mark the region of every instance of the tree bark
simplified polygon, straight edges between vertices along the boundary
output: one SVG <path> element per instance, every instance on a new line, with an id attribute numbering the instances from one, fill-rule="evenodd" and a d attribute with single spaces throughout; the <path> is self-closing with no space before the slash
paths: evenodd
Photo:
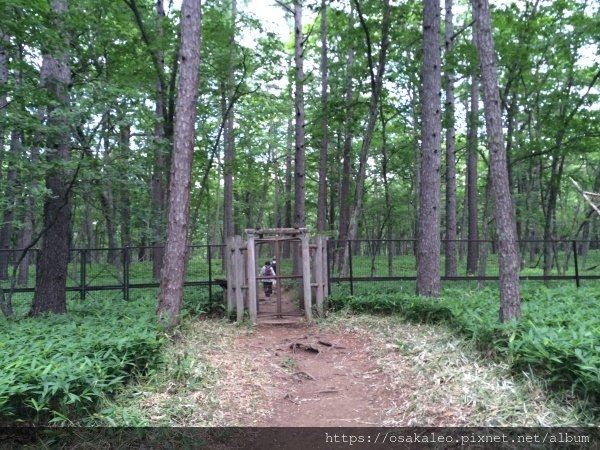
<path id="1" fill-rule="evenodd" d="M 107 260 L 111 265 L 118 265 L 120 262 L 118 258 L 117 243 L 117 209 L 115 205 L 113 185 L 113 181 L 109 175 L 108 179 L 102 180 L 103 185 L 99 193 L 102 210 L 106 225 L 106 233 L 108 245 Z M 113 166 L 112 150 L 110 146 L 110 141 L 109 137 L 110 129 L 110 112 L 104 115 L 103 123 L 103 138 L 104 144 L 103 161 L 106 168 Z"/>
<path id="2" fill-rule="evenodd" d="M 352 211 L 349 224 L 348 237 L 351 241 L 358 238 L 358 226 L 362 211 L 364 188 L 366 176 L 367 161 L 370 147 L 378 115 L 379 105 L 379 100 L 383 85 L 383 81 L 387 59 L 387 52 L 389 45 L 389 32 L 391 20 L 390 15 L 391 8 L 389 0 L 383 0 L 383 18 L 381 28 L 381 39 L 376 72 L 372 63 L 371 42 L 368 30 L 358 7 L 359 3 L 355 2 L 367 40 L 367 56 L 369 61 L 369 65 L 371 80 L 371 96 L 369 104 L 369 114 L 360 152 L 359 161 L 359 169 L 355 189 L 355 205 Z"/>
<path id="3" fill-rule="evenodd" d="M 31 245 L 36 224 L 39 220 L 36 216 L 36 198 L 33 193 L 38 189 L 39 183 L 34 174 L 30 174 L 28 181 L 30 187 L 28 195 L 24 199 L 24 207 L 25 213 L 23 230 L 20 236 L 19 244 L 19 248 L 24 249 Z M 18 284 L 24 286 L 28 285 L 29 273 L 29 266 L 36 251 L 29 249 L 22 257 L 17 279 Z M 39 164 L 40 158 L 41 134 L 39 130 L 34 133 L 31 147 L 29 155 L 26 155 L 26 147 L 23 145 L 24 157 L 29 156 L 33 167 Z M 44 119 L 39 109 L 37 115 L 40 122 Z"/>
<path id="4" fill-rule="evenodd" d="M 478 155 L 477 148 L 478 144 L 479 104 L 479 77 L 475 72 L 472 76 L 471 87 L 471 99 L 470 108 L 468 116 L 468 140 L 467 145 L 468 149 L 467 172 L 467 218 L 468 228 L 467 237 L 468 241 L 467 256 L 467 274 L 473 274 L 477 273 L 477 267 L 479 247 L 478 212 Z"/>
<path id="5" fill-rule="evenodd" d="M 235 55 L 234 51 L 237 8 L 237 0 L 232 0 L 231 5 L 231 33 L 229 41 L 229 60 L 228 81 L 226 85 L 226 89 L 228 101 L 225 102 L 226 107 L 224 113 L 226 114 L 224 132 L 224 155 L 223 176 L 224 178 L 223 191 L 224 200 L 223 205 L 223 236 L 224 242 L 235 234 L 234 225 L 233 179 L 233 173 L 235 154 L 234 125 L 234 119 L 233 98 L 235 86 Z M 226 108 L 229 103 L 233 106 Z"/>
<path id="6" fill-rule="evenodd" d="M 339 206 L 339 226 L 338 239 L 343 247 L 338 249 L 338 264 L 341 276 L 347 276 L 347 264 L 344 264 L 344 256 L 346 252 L 348 235 L 350 212 L 351 161 L 352 155 L 352 111 L 353 85 L 352 70 L 354 63 L 355 51 L 352 45 L 348 50 L 346 68 L 346 76 L 345 109 L 343 149 L 342 152 L 342 171 L 340 187 Z M 351 12 L 349 20 L 348 29 L 352 31 L 354 20 Z"/>
<path id="7" fill-rule="evenodd" d="M 477 47 L 480 64 L 486 126 L 492 186 L 492 192 L 495 209 L 496 229 L 498 244 L 500 279 L 500 321 L 504 322 L 520 317 L 519 254 L 515 220 L 510 190 L 506 155 L 503 136 L 500 97 L 498 87 L 489 5 L 487 0 L 472 0 L 473 12 L 477 34 Z"/>
<path id="8" fill-rule="evenodd" d="M 294 226 L 302 229 L 305 225 L 305 135 L 304 128 L 305 124 L 304 101 L 304 39 L 302 27 L 302 0 L 295 0 L 294 5 L 294 29 L 295 59 L 295 94 L 294 98 L 295 114 L 295 128 L 294 132 L 295 142 L 294 175 Z M 293 275 L 301 274 L 301 252 L 297 251 L 293 259 Z"/>
<path id="9" fill-rule="evenodd" d="M 128 247 L 132 246 L 131 227 L 131 210 L 129 190 L 129 186 L 122 183 L 119 193 L 119 210 L 121 230 L 121 243 L 122 247 Z M 131 124 L 127 123 L 123 123 L 120 127 L 119 134 L 119 148 L 122 160 L 126 163 L 129 161 L 130 155 Z"/>
<path id="10" fill-rule="evenodd" d="M 2 120 L 0 123 L 0 164 L 4 155 L 5 134 L 6 130 L 3 126 L 7 108 L 7 101 L 8 99 L 6 94 L 9 77 L 8 65 L 9 59 L 9 55 L 8 51 L 9 45 L 9 37 L 0 30 L 0 119 Z"/>
<path id="11" fill-rule="evenodd" d="M 178 84 L 178 92 L 175 109 L 174 149 L 172 159 L 172 171 L 170 179 L 170 200 L 169 205 L 167 238 L 157 311 L 160 321 L 168 327 L 173 327 L 178 324 L 181 309 L 187 257 L 187 232 L 189 216 L 192 159 L 195 131 L 196 105 L 198 94 L 198 86 L 200 59 L 201 7 L 199 0 L 183 0 L 181 14 L 180 76 Z"/>
<path id="12" fill-rule="evenodd" d="M 445 31 L 446 67 L 445 73 L 446 83 L 446 108 L 445 112 L 446 140 L 446 226 L 445 265 L 445 275 L 448 277 L 457 276 L 457 224 L 456 175 L 455 138 L 455 129 L 454 125 L 455 117 L 454 81 L 453 42 L 454 36 L 453 17 L 453 0 L 445 0 Z"/>
<path id="13" fill-rule="evenodd" d="M 295 157 L 294 161 L 295 167 L 294 187 L 295 191 L 294 226 L 299 228 L 305 226 L 305 138 L 304 127 L 305 123 L 304 104 L 304 38 L 302 30 L 302 0 L 295 0 L 294 9 L 295 77 L 295 94 L 294 98 L 295 110 L 295 127 L 294 131 L 295 145 Z"/>
<path id="14" fill-rule="evenodd" d="M 284 228 L 292 228 L 292 170 L 293 130 L 293 125 L 291 117 L 288 119 L 287 130 L 286 155 L 285 158 L 285 172 L 284 189 L 285 193 L 284 210 Z M 282 253 L 282 257 L 289 258 L 291 254 L 291 248 L 288 242 L 284 242 Z"/>
<path id="15" fill-rule="evenodd" d="M 154 159 L 151 183 L 151 199 L 153 215 L 152 222 L 153 235 L 152 242 L 153 277 L 159 280 L 163 263 L 166 201 L 166 193 L 165 189 L 166 181 L 166 139 L 165 124 L 167 120 L 166 107 L 166 88 L 164 80 L 164 53 L 161 46 L 164 33 L 163 26 L 165 15 L 163 0 L 156 0 L 157 28 L 159 39 L 155 52 L 156 67 L 157 73 L 156 90 L 154 144 Z"/>
<path id="16" fill-rule="evenodd" d="M 319 159 L 319 184 L 317 214 L 317 231 L 322 234 L 327 228 L 327 165 L 328 143 L 328 75 L 327 46 L 327 0 L 321 0 L 321 26 L 320 30 L 321 46 L 321 57 L 320 61 L 321 81 L 321 114 L 320 127 L 321 135 Z"/>
<path id="17" fill-rule="evenodd" d="M 440 194 L 441 180 L 440 176 L 441 156 L 441 106 L 440 102 L 441 80 L 441 60 L 439 44 L 440 18 L 439 12 L 440 4 L 439 0 L 424 0 L 424 6 L 423 27 L 424 31 L 423 44 L 423 82 L 422 105 L 421 165 L 420 169 L 421 179 L 419 202 L 419 215 L 417 249 L 417 271 L 416 294 L 425 296 L 436 297 L 440 295 Z"/>
<path id="18" fill-rule="evenodd" d="M 50 151 L 46 152 L 46 159 L 51 167 L 46 176 L 46 187 L 50 193 L 44 201 L 44 237 L 38 260 L 36 276 L 36 288 L 29 314 L 35 316 L 45 313 L 66 313 L 66 283 L 71 233 L 71 224 L 70 185 L 72 175 L 65 165 L 70 159 L 70 132 L 66 116 L 69 106 L 69 87 L 71 80 L 68 51 L 70 40 L 65 30 L 65 19 L 68 9 L 68 0 L 51 0 L 50 4 L 54 28 L 60 36 L 60 44 L 42 57 L 41 81 L 54 105 L 47 108 L 46 123 L 49 130 L 47 144 Z"/>
<path id="19" fill-rule="evenodd" d="M 5 135 L 6 131 L 3 126 L 7 107 L 7 96 L 5 93 L 7 89 L 9 75 L 8 66 L 9 57 L 8 52 L 8 38 L 4 33 L 0 32 L 0 120 L 0 158 L 0 162 L 3 162 Z M 6 214 L 10 214 L 13 208 L 9 208 L 10 200 L 10 193 L 5 200 L 6 204 L 4 211 L 4 218 L 0 233 L 0 279 L 4 280 L 8 278 L 8 265 L 9 255 L 8 248 L 9 244 L 8 239 L 8 227 L 6 221 Z M 14 170 L 9 169 L 6 182 L 6 188 L 8 192 L 12 191 L 11 185 L 14 185 L 14 180 L 11 184 L 11 172 L 17 174 Z M 9 165 L 14 164 L 9 157 Z M 12 219 L 9 224 L 12 228 Z"/>
<path id="20" fill-rule="evenodd" d="M 8 273 L 9 264 L 12 259 L 11 249 L 13 238 L 13 229 L 14 215 L 16 204 L 16 193 L 15 189 L 17 180 L 17 164 L 18 158 L 21 153 L 21 134 L 14 129 L 11 134 L 9 157 L 7 163 L 8 169 L 4 196 L 5 205 L 3 215 L 3 221 L 0 230 L 0 279 L 5 280 L 9 278 Z"/>

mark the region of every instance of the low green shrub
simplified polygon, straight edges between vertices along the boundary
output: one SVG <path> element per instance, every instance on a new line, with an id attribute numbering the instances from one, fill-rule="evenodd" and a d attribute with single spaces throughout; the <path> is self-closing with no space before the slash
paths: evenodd
<path id="1" fill-rule="evenodd" d="M 50 315 L 38 318 L 26 318 L 11 322 L 5 321 L 0 323 L 0 423 L 6 424 L 22 422 L 30 424 L 59 423 L 91 412 L 99 399 L 112 393 L 134 373 L 143 373 L 158 363 L 162 341 L 154 311 L 154 301 L 129 303 L 117 302 L 73 303 L 67 315 Z"/>
<path id="2" fill-rule="evenodd" d="M 420 297 L 406 293 L 374 293 L 358 297 L 346 296 L 334 296 L 329 298 L 329 303 L 333 309 L 347 308 L 355 312 L 366 313 L 397 314 L 411 321 L 428 322 L 445 322 L 473 340 L 479 348 L 490 354 L 508 361 L 515 371 L 533 370 L 545 377 L 551 386 L 571 390 L 596 403 L 600 403 L 600 317 L 597 313 L 600 303 L 600 291 L 590 288 L 577 288 L 569 285 L 550 288 L 542 286 L 522 287 L 521 320 L 504 323 L 499 322 L 499 295 L 496 288 L 486 288 L 481 290 L 457 289 L 445 289 L 442 296 L 438 299 Z"/>
<path id="3" fill-rule="evenodd" d="M 222 288 L 216 287 L 213 288 L 212 296 L 209 295 L 209 290 L 206 288 L 188 287 L 184 289 L 183 304 L 182 312 L 184 316 L 188 316 L 192 318 L 205 315 L 212 316 L 222 316 L 226 309 Z"/>

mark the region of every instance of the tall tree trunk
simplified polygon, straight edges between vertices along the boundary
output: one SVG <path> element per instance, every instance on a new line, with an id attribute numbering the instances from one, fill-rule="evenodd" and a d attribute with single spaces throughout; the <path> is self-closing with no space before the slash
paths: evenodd
<path id="1" fill-rule="evenodd" d="M 0 164 L 4 155 L 4 149 L 6 129 L 3 127 L 8 103 L 7 102 L 8 99 L 6 94 L 9 77 L 8 65 L 9 61 L 9 53 L 8 51 L 10 43 L 9 37 L 0 30 Z"/>
<path id="2" fill-rule="evenodd" d="M 488 236 L 488 231 L 490 219 L 491 201 L 490 191 L 491 179 L 489 167 L 488 166 L 484 199 L 484 205 L 482 223 L 482 237 L 485 241 L 481 242 L 482 246 L 478 247 L 479 261 L 478 274 L 480 278 L 478 281 L 478 288 L 480 289 L 485 286 L 485 280 L 481 279 L 486 275 L 488 251 L 491 244 L 486 240 L 491 240 L 492 236 Z"/>
<path id="3" fill-rule="evenodd" d="M 439 43 L 440 21 L 440 0 L 424 0 L 424 7 L 423 26 L 424 30 L 423 45 L 423 83 L 422 106 L 422 121 L 421 182 L 419 204 L 420 203 L 417 248 L 417 277 L 416 290 L 417 294 L 433 297 L 440 296 L 440 195 L 441 179 L 440 175 L 441 157 L 441 106 L 440 102 L 441 76 L 440 68 L 441 62 Z"/>
<path id="4" fill-rule="evenodd" d="M 233 99 L 235 84 L 235 36 L 236 26 L 237 4 L 237 0 L 232 0 L 231 5 L 231 34 L 229 40 L 229 58 L 228 81 L 226 87 L 227 97 L 224 114 L 226 114 L 224 132 L 224 156 L 223 175 L 224 179 L 223 194 L 224 198 L 223 207 L 223 234 L 224 242 L 235 234 L 234 225 L 233 184 L 233 173 L 235 154 L 234 123 L 234 118 Z M 231 102 L 231 108 L 226 107 Z"/>
<path id="5" fill-rule="evenodd" d="M 6 95 L 9 75 L 8 72 L 8 64 L 9 60 L 8 49 L 9 39 L 4 33 L 0 32 L 0 128 L 0 162 L 3 162 L 5 137 L 6 131 L 3 126 L 6 114 L 7 102 L 7 97 Z M 4 219 L 0 229 L 0 279 L 8 279 L 8 264 L 9 256 L 8 247 L 9 243 L 8 230 L 8 226 L 12 227 L 12 219 L 9 226 L 6 222 L 6 214 L 13 210 L 9 208 L 10 202 L 10 194 L 5 199 L 6 204 L 4 212 Z M 7 176 L 6 189 L 11 192 L 11 171 L 15 173 L 14 169 L 9 169 Z M 9 166 L 14 166 L 15 161 L 11 163 L 11 158 L 9 158 Z M 15 185 L 13 180 L 12 185 Z"/>
<path id="6" fill-rule="evenodd" d="M 151 200 L 153 213 L 152 224 L 153 230 L 152 245 L 153 277 L 159 280 L 163 263 L 166 201 L 166 174 L 167 168 L 166 153 L 167 155 L 165 124 L 167 120 L 166 107 L 166 88 L 164 80 L 164 52 L 162 48 L 162 40 L 164 35 L 163 26 L 165 15 L 163 0 L 156 0 L 157 28 L 159 39 L 155 52 L 156 66 L 157 73 L 155 113 L 156 119 L 154 134 L 154 159 L 151 186 Z"/>
<path id="7" fill-rule="evenodd" d="M 4 196 L 5 205 L 3 213 L 3 221 L 0 230 L 0 279 L 4 280 L 8 279 L 8 272 L 9 262 L 13 259 L 11 253 L 13 233 L 13 228 L 14 215 L 16 204 L 16 193 L 15 189 L 17 180 L 17 166 L 18 158 L 21 153 L 21 137 L 20 132 L 13 130 L 11 134 L 9 158 L 7 162 L 8 170 Z"/>
<path id="8" fill-rule="evenodd" d="M 100 191 L 100 201 L 106 225 L 106 233 L 108 245 L 107 261 L 111 264 L 115 265 L 119 264 L 117 246 L 117 209 L 115 205 L 113 185 L 113 180 L 109 179 L 104 181 L 105 184 Z M 113 162 L 112 153 L 109 136 L 111 126 L 110 121 L 110 112 L 104 115 L 103 134 L 104 147 L 103 158 L 105 167 L 111 167 Z"/>
<path id="9" fill-rule="evenodd" d="M 174 150 L 172 154 L 172 173 L 170 179 L 170 200 L 169 205 L 167 239 L 165 253 L 164 269 L 162 273 L 157 313 L 162 323 L 170 328 L 178 324 L 181 309 L 187 257 L 187 231 L 189 216 L 189 204 L 191 184 L 192 154 L 193 153 L 200 58 L 201 5 L 199 0 L 183 0 L 181 14 L 180 78 L 178 84 L 178 91 L 175 109 Z"/>
<path id="10" fill-rule="evenodd" d="M 337 197 L 336 193 L 339 192 L 339 189 L 329 188 L 328 217 L 329 230 L 333 230 L 337 227 L 336 218 L 336 207 Z M 339 186 L 340 178 L 337 172 L 332 170 L 330 173 L 331 175 L 330 186 Z M 340 155 L 341 151 L 341 134 L 338 130 L 336 133 L 336 146 L 335 155 Z"/>
<path id="11" fill-rule="evenodd" d="M 350 218 L 348 236 L 350 240 L 354 240 L 358 238 L 358 226 L 362 211 L 363 197 L 366 175 L 367 161 L 370 147 L 377 119 L 379 108 L 379 99 L 381 94 L 385 69 L 387 52 L 389 44 L 390 14 L 391 9 L 389 0 L 383 0 L 383 18 L 381 28 L 381 39 L 376 71 L 373 65 L 371 43 L 369 32 L 359 8 L 359 3 L 355 0 L 355 4 L 367 41 L 367 56 L 369 63 L 371 86 L 371 96 L 369 106 L 369 112 L 366 129 L 365 129 L 359 157 L 359 169 L 355 189 L 354 207 Z"/>
<path id="12" fill-rule="evenodd" d="M 317 214 L 317 231 L 321 233 L 325 232 L 327 225 L 327 164 L 328 142 L 328 74 L 327 47 L 327 0 L 321 0 L 321 26 L 320 30 L 321 38 L 321 58 L 320 62 L 321 80 L 321 116 L 320 125 L 321 137 L 319 159 L 319 184 Z"/>
<path id="13" fill-rule="evenodd" d="M 391 199 L 390 188 L 390 184 L 388 176 L 388 166 L 390 158 L 387 146 L 387 136 L 386 131 L 387 121 L 384 114 L 383 107 L 380 106 L 380 113 L 382 142 L 381 148 L 382 162 L 382 175 L 384 190 L 385 207 L 386 211 L 385 221 L 387 260 L 388 276 L 392 276 L 393 267 L 392 240 L 392 222 L 391 217 L 393 208 Z"/>
<path id="14" fill-rule="evenodd" d="M 33 240 L 33 233 L 38 219 L 36 213 L 36 198 L 34 194 L 37 190 L 39 185 L 38 181 L 34 174 L 30 172 L 28 177 L 29 191 L 24 201 L 24 207 L 25 213 L 23 229 L 19 241 L 19 248 L 24 249 L 32 244 Z M 33 250 L 29 250 L 25 255 L 22 255 L 17 281 L 18 285 L 27 285 L 29 277 L 29 267 L 35 254 Z M 23 146 L 24 157 L 30 159 L 33 167 L 36 167 L 39 163 L 40 157 L 39 150 L 42 142 L 40 130 L 34 132 L 30 153 L 26 156 L 26 147 Z M 43 119 L 43 115 L 40 111 L 36 114 L 40 123 Z"/>
<path id="15" fill-rule="evenodd" d="M 350 210 L 351 163 L 352 153 L 352 139 L 353 137 L 352 116 L 353 82 L 352 73 L 352 68 L 354 64 L 355 49 L 351 46 L 348 50 L 346 68 L 346 79 L 345 108 L 344 133 L 342 157 L 342 170 L 339 201 L 339 229 L 338 238 L 344 247 L 339 249 L 338 264 L 341 276 L 347 276 L 347 264 L 344 264 L 347 244 L 349 224 Z M 353 17 L 351 12 L 349 22 L 349 30 L 353 29 Z"/>
<path id="16" fill-rule="evenodd" d="M 457 275 L 457 224 L 456 175 L 455 138 L 454 118 L 455 112 L 454 85 L 454 70 L 453 39 L 454 32 L 453 23 L 453 0 L 445 0 L 445 33 L 446 65 L 445 75 L 446 87 L 446 104 L 445 115 L 446 137 L 446 222 L 445 269 L 445 276 L 452 277 Z"/>
<path id="17" fill-rule="evenodd" d="M 285 193 L 284 212 L 284 228 L 292 228 L 292 171 L 293 132 L 293 125 L 291 117 L 288 119 L 287 132 L 286 152 L 285 161 L 285 174 L 284 189 Z M 282 257 L 289 258 L 291 254 L 291 249 L 288 242 L 284 242 Z"/>
<path id="18" fill-rule="evenodd" d="M 487 0 L 472 0 L 473 12 L 477 34 L 477 47 L 480 63 L 489 156 L 493 199 L 495 208 L 496 230 L 498 244 L 500 279 L 500 320 L 504 322 L 520 317 L 519 254 L 515 220 L 509 184 L 507 162 L 503 136 L 500 97 L 498 87 L 489 5 Z"/>
<path id="19" fill-rule="evenodd" d="M 294 7 L 295 78 L 295 94 L 294 98 L 295 112 L 295 130 L 294 134 L 295 140 L 294 179 L 294 226 L 302 229 L 305 225 L 305 137 L 304 128 L 305 124 L 304 103 L 304 39 L 302 27 L 302 0 L 295 0 Z M 300 274 L 301 268 L 301 252 L 297 251 L 293 261 L 293 274 Z"/>
<path id="20" fill-rule="evenodd" d="M 122 183 L 119 192 L 119 209 L 121 232 L 121 243 L 122 247 L 128 247 L 132 246 L 131 227 L 131 210 L 129 190 L 129 185 Z M 129 161 L 130 155 L 131 124 L 127 123 L 122 123 L 119 132 L 119 152 L 120 150 L 122 160 L 126 163 Z"/>
<path id="21" fill-rule="evenodd" d="M 551 164 L 550 179 L 548 186 L 547 199 L 545 211 L 543 236 L 544 244 L 544 257 L 543 272 L 544 276 L 549 276 L 552 268 L 552 262 L 554 258 L 554 246 L 553 241 L 555 237 L 556 219 L 556 212 L 557 202 L 565 159 L 565 154 L 560 155 L 553 155 Z"/>
<path id="22" fill-rule="evenodd" d="M 477 266 L 479 246 L 478 213 L 478 155 L 477 149 L 478 145 L 479 103 L 479 79 L 478 75 L 474 73 L 471 79 L 471 104 L 468 116 L 469 120 L 468 136 L 467 185 L 467 212 L 468 228 L 467 237 L 468 241 L 467 258 L 467 274 L 473 274 L 477 273 Z"/>
<path id="23" fill-rule="evenodd" d="M 55 47 L 42 57 L 41 81 L 54 106 L 48 107 L 46 121 L 48 131 L 47 146 L 51 151 L 46 152 L 46 159 L 50 167 L 46 176 L 46 187 L 49 193 L 44 202 L 44 236 L 41 250 L 39 254 L 36 276 L 36 287 L 29 315 L 35 316 L 45 313 L 66 313 L 66 282 L 71 233 L 71 222 L 70 187 L 72 173 L 65 166 L 70 159 L 70 134 L 67 117 L 70 100 L 68 91 L 71 80 L 68 51 L 70 44 L 70 40 L 65 30 L 65 23 L 68 7 L 68 0 L 51 0 L 50 4 L 54 28 L 60 36 Z"/>

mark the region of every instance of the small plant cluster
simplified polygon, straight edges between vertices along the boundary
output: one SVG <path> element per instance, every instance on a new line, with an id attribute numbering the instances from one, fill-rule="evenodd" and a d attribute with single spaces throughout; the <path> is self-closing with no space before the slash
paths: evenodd
<path id="1" fill-rule="evenodd" d="M 207 288 L 203 288 L 189 287 L 184 289 L 183 308 L 183 314 L 191 317 L 204 316 L 221 316 L 225 312 L 226 306 L 222 290 L 215 287 L 211 297 Z"/>
<path id="2" fill-rule="evenodd" d="M 146 301 L 137 303 L 102 302 L 71 305 L 68 315 L 53 315 L 34 319 L 0 322 L 0 423 L 9 424 L 23 423 L 30 424 L 63 424 L 92 412 L 99 399 L 111 394 L 133 374 L 142 373 L 157 365 L 162 341 L 151 302 Z"/>
<path id="3" fill-rule="evenodd" d="M 374 292 L 358 297 L 346 296 L 328 298 L 332 309 L 348 308 L 352 311 L 364 313 L 397 314 L 409 320 L 430 323 L 445 322 L 474 340 L 479 348 L 489 354 L 507 361 L 515 371 L 533 370 L 547 380 L 552 387 L 570 390 L 595 404 L 600 403 L 600 317 L 597 313 L 600 303 L 600 292 L 591 288 L 578 289 L 572 286 L 549 288 L 542 286 L 524 286 L 522 293 L 522 315 L 519 321 L 503 324 L 498 320 L 499 296 L 497 289 L 487 288 L 476 291 L 465 289 L 446 289 L 440 299 L 431 299 L 406 293 L 382 293 Z"/>

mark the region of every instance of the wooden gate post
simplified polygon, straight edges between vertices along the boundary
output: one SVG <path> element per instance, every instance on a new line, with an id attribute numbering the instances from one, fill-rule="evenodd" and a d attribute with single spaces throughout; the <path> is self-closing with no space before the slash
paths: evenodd
<path id="1" fill-rule="evenodd" d="M 225 250 L 226 262 L 227 283 L 226 298 L 227 304 L 226 304 L 228 316 L 234 309 L 234 285 L 235 287 L 234 278 L 234 252 L 235 242 L 234 237 L 228 237 L 227 239 L 226 252 Z"/>
<path id="2" fill-rule="evenodd" d="M 323 288 L 322 253 L 322 236 L 316 236 L 316 242 L 314 258 L 313 262 L 314 266 L 315 281 L 316 289 L 316 299 L 317 313 L 319 317 L 323 317 L 323 299 L 324 295 Z"/>
<path id="3" fill-rule="evenodd" d="M 323 295 L 325 299 L 329 295 L 328 276 L 328 240 L 327 236 L 321 236 L 322 242 L 322 256 L 321 254 L 323 277 Z"/>
<path id="4" fill-rule="evenodd" d="M 243 291 L 242 289 L 244 280 L 243 265 L 243 258 L 241 250 L 242 244 L 242 240 L 241 236 L 235 236 L 234 239 L 233 264 L 233 271 L 234 293 L 236 305 L 237 319 L 239 321 L 243 320 L 244 308 L 244 302 Z"/>
<path id="5" fill-rule="evenodd" d="M 248 238 L 247 241 L 247 262 L 246 266 L 247 272 L 247 278 L 248 306 L 251 323 L 255 324 L 257 320 L 257 292 L 255 250 L 255 237 L 253 232 L 247 231 Z"/>
<path id="6" fill-rule="evenodd" d="M 302 270 L 303 288 L 304 300 L 305 316 L 308 322 L 312 322 L 312 310 L 311 287 L 310 260 L 309 244 L 308 235 L 305 229 L 301 229 L 301 241 L 302 263 Z"/>

